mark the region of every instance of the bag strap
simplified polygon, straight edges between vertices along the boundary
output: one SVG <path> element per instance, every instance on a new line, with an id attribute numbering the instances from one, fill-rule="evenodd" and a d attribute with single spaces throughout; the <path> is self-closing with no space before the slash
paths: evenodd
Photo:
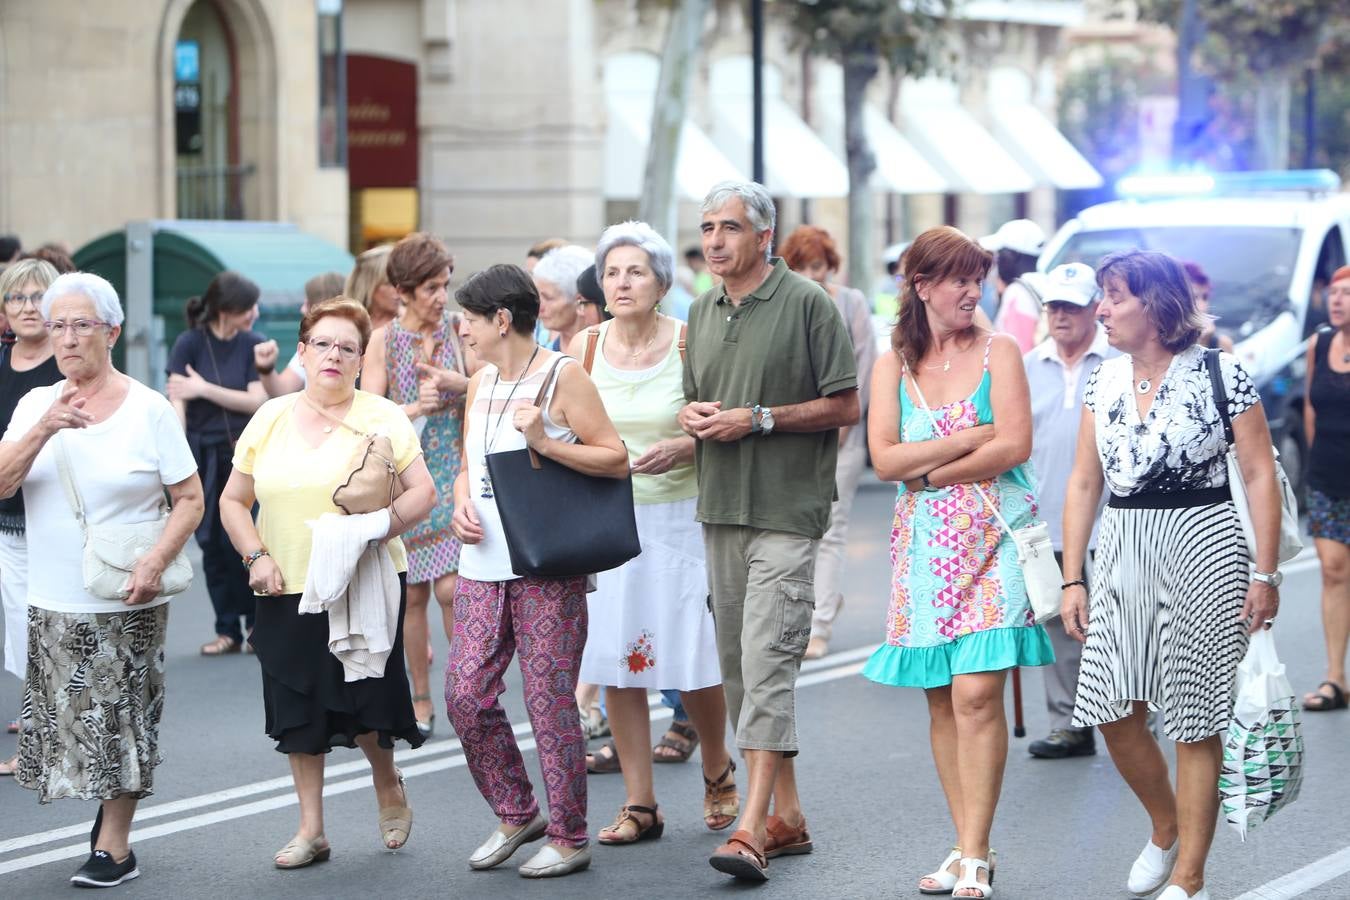
<path id="1" fill-rule="evenodd" d="M 687 323 L 682 323 L 680 328 L 678 340 L 678 349 L 682 364 L 686 362 L 687 350 L 687 335 L 688 327 Z"/>
<path id="2" fill-rule="evenodd" d="M 594 326 L 587 329 L 586 334 L 587 338 L 583 360 L 583 366 L 585 371 L 589 374 L 591 374 L 599 337 L 599 326 Z"/>
<path id="3" fill-rule="evenodd" d="M 1212 388 L 1217 409 L 1224 428 L 1226 442 L 1229 447 L 1234 446 L 1234 434 L 1229 409 L 1229 398 L 1222 378 L 1220 366 L 1219 349 L 1213 348 L 1205 350 L 1205 360 Z"/>
<path id="4" fill-rule="evenodd" d="M 903 390 L 903 374 L 909 374 L 911 382 L 919 399 L 921 408 L 925 411 L 936 438 L 938 429 L 937 422 L 918 383 L 917 378 L 912 375 L 906 366 L 902 374 L 901 390 Z M 980 486 L 978 482 L 971 482 L 1007 534 L 1015 539 L 1015 535 L 1013 529 L 987 494 Z"/>
<path id="5" fill-rule="evenodd" d="M 542 408 L 547 397 L 550 386 L 566 356 L 559 354 L 545 376 L 534 402 L 534 406 Z M 527 448 L 531 466 L 535 470 L 541 469 L 542 465 L 537 452 L 532 448 Z M 522 372 L 522 378 L 526 376 Z"/>
<path id="6" fill-rule="evenodd" d="M 215 383 L 220 386 L 224 386 L 211 342 L 210 325 L 204 325 L 202 337 L 210 358 L 216 379 Z M 222 419 L 225 426 L 226 436 L 233 448 L 237 443 L 237 438 L 234 437 L 230 424 L 227 411 L 224 407 L 220 407 Z"/>
<path id="7" fill-rule="evenodd" d="M 74 479 L 62 434 L 58 432 L 55 437 L 55 450 L 57 467 L 61 482 L 68 501 L 83 532 L 87 534 L 87 526 L 85 513 L 81 495 Z"/>

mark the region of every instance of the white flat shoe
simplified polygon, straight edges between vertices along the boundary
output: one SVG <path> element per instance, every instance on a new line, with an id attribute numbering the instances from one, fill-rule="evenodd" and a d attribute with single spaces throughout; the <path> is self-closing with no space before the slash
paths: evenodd
<path id="1" fill-rule="evenodd" d="M 987 860 L 970 857 L 963 857 L 960 861 L 961 877 L 953 887 L 953 892 L 968 889 L 978 889 L 980 894 L 964 895 L 957 900 L 963 900 L 968 897 L 972 900 L 990 900 L 994 895 L 994 890 L 992 884 L 992 871 Z M 990 882 L 986 884 L 978 880 L 978 873 L 980 869 L 984 869 Z"/>
<path id="2" fill-rule="evenodd" d="M 543 836 L 547 827 L 547 821 L 541 814 L 537 814 L 527 825 L 512 835 L 507 835 L 499 829 L 494 830 L 485 842 L 474 851 L 469 860 L 469 866 L 476 870 L 488 869 L 500 864 L 512 856 L 523 844 L 531 842 Z"/>
<path id="3" fill-rule="evenodd" d="M 1171 885 L 1157 897 L 1156 900 L 1210 900 L 1210 896 L 1206 887 L 1202 887 L 1198 893 L 1194 894 L 1187 894 L 1183 888 L 1177 885 Z"/>
<path id="4" fill-rule="evenodd" d="M 566 855 L 550 842 L 543 846 L 531 859 L 521 865 L 518 870 L 521 876 L 528 878 L 543 878 L 564 876 L 587 868 L 591 861 L 590 845 L 573 849 Z"/>
<path id="5" fill-rule="evenodd" d="M 920 878 L 921 883 L 918 889 L 921 894 L 930 895 L 951 894 L 955 888 L 958 876 L 949 871 L 951 865 L 961 860 L 961 851 L 959 847 L 953 847 L 938 869 Z M 929 880 L 936 883 L 938 887 L 925 887 L 921 885 L 923 880 Z"/>
<path id="6" fill-rule="evenodd" d="M 1165 850 L 1156 846 L 1150 840 L 1132 865 L 1127 882 L 1127 891 L 1138 897 L 1146 897 L 1157 891 L 1167 883 L 1170 878 L 1176 862 L 1179 846 L 1179 837 L 1169 849 Z"/>

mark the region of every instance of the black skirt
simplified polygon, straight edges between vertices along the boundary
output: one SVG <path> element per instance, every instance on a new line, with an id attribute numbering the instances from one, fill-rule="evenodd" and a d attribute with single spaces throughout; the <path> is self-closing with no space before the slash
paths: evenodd
<path id="1" fill-rule="evenodd" d="M 355 748 L 357 735 L 375 732 L 380 746 L 392 750 L 395 738 L 405 740 L 415 749 L 425 741 L 416 724 L 404 662 L 402 619 L 406 603 L 406 579 L 401 572 L 399 615 L 393 647 L 383 677 L 346 682 L 342 665 L 328 649 L 328 616 L 321 614 L 298 614 L 299 594 L 258 598 L 256 622 L 250 641 L 261 664 L 266 733 L 277 742 L 278 752 L 320 754 L 339 746 Z"/>

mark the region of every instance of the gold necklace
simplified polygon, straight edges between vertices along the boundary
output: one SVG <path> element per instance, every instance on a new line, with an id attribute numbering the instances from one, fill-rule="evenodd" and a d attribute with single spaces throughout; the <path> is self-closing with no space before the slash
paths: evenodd
<path id="1" fill-rule="evenodd" d="M 661 316 L 658 314 L 650 339 L 639 349 L 630 353 L 626 347 L 622 348 L 623 352 L 629 353 L 632 362 L 636 363 L 641 354 L 645 352 L 651 348 L 659 334 L 661 323 Z"/>

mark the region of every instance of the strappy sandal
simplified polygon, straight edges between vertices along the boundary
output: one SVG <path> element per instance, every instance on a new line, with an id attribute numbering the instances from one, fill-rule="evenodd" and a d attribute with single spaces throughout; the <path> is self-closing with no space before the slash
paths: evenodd
<path id="1" fill-rule="evenodd" d="M 406 784 L 402 772 L 396 769 L 401 793 L 404 801 L 402 805 L 381 807 L 378 814 L 379 826 L 385 848 L 389 850 L 397 850 L 405 846 L 410 837 L 413 820 L 413 812 L 407 804 Z"/>
<path id="2" fill-rule="evenodd" d="M 1347 708 L 1347 699 L 1345 691 L 1335 682 L 1323 681 L 1311 695 L 1303 700 L 1302 708 L 1306 711 L 1333 711 Z M 1322 693 L 1322 688 L 1330 688 L 1331 694 Z"/>
<path id="3" fill-rule="evenodd" d="M 994 871 L 988 860 L 969 857 L 963 857 L 960 861 L 961 878 L 953 885 L 953 897 L 957 900 L 990 900 L 994 895 L 993 883 Z M 981 891 L 978 895 L 973 894 L 957 896 L 954 892 L 969 889 L 973 889 Z M 978 878 L 979 869 L 984 869 L 988 877 L 988 883 L 980 882 Z"/>
<path id="4" fill-rule="evenodd" d="M 689 722 L 673 721 L 667 730 L 653 748 L 652 758 L 654 763 L 682 763 L 687 761 L 699 744 L 699 735 Z"/>
<path id="5" fill-rule="evenodd" d="M 331 855 L 331 847 L 324 836 L 320 835 L 312 840 L 306 840 L 297 836 L 274 855 L 274 866 L 279 869 L 294 869 L 306 867 L 313 863 L 327 861 Z"/>
<path id="6" fill-rule="evenodd" d="M 961 847 L 953 846 L 950 852 L 937 869 L 933 872 L 921 877 L 918 889 L 921 894 L 932 895 L 949 894 L 953 892 L 958 880 L 958 876 L 950 871 L 950 867 L 961 860 Z M 926 887 L 922 884 L 925 880 L 935 883 L 936 887 Z"/>
<path id="7" fill-rule="evenodd" d="M 657 816 L 658 803 L 652 806 L 628 805 L 622 807 L 614 822 L 599 832 L 597 839 L 600 844 L 611 845 L 631 844 L 647 840 L 653 840 L 662 836 L 665 822 Z M 651 816 L 651 822 L 644 828 L 635 814 Z"/>
<path id="8" fill-rule="evenodd" d="M 415 719 L 417 729 L 424 739 L 429 738 L 434 734 L 436 717 L 433 711 L 428 720 L 424 721 Z M 415 704 L 421 702 L 431 702 L 432 698 L 429 692 L 425 692 L 411 696 L 411 701 Z"/>
<path id="9" fill-rule="evenodd" d="M 240 652 L 240 643 L 227 635 L 218 635 L 215 639 L 202 645 L 200 649 L 200 655 L 213 657 L 226 655 Z"/>
<path id="10" fill-rule="evenodd" d="M 768 861 L 762 849 L 756 842 L 752 833 L 743 829 L 735 831 L 730 839 L 713 853 L 709 861 L 714 869 L 739 879 L 759 882 L 768 881 L 767 867 Z"/>
<path id="11" fill-rule="evenodd" d="M 720 831 L 734 823 L 739 814 L 740 802 L 733 775 L 736 768 L 734 761 L 728 761 L 727 767 L 716 780 L 711 780 L 704 776 L 705 790 L 703 809 L 706 828 L 713 831 Z"/>
<path id="12" fill-rule="evenodd" d="M 621 772 L 621 762 L 618 756 L 616 744 L 611 740 L 597 751 L 587 754 L 586 761 L 587 772 L 591 774 L 607 774 Z"/>
<path id="13" fill-rule="evenodd" d="M 768 837 L 765 847 L 765 858 L 772 859 L 787 855 L 799 855 L 811 853 L 814 848 L 804 817 L 800 826 L 794 828 L 778 815 L 769 815 L 766 820 L 766 829 Z"/>

